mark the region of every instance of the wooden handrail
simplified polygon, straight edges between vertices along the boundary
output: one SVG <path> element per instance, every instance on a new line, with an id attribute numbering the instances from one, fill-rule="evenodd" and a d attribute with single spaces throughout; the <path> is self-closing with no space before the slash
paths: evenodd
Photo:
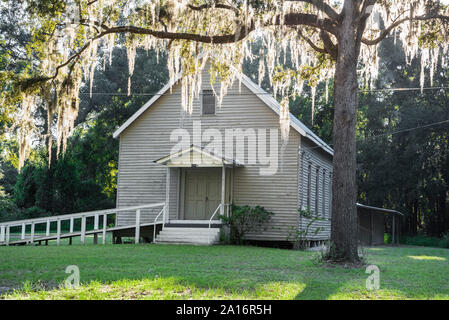
<path id="1" fill-rule="evenodd" d="M 70 220 L 70 234 L 73 233 L 73 229 L 74 219 L 81 218 L 81 232 L 80 230 L 81 243 L 84 245 L 86 233 L 86 222 L 87 218 L 94 217 L 94 230 L 100 232 L 99 227 L 99 216 L 103 214 L 103 227 L 101 231 L 103 235 L 103 244 L 105 244 L 105 238 L 107 229 L 107 215 L 125 211 L 136 211 L 135 236 L 135 242 L 138 243 L 140 236 L 140 217 L 141 209 L 148 209 L 163 206 L 162 211 L 158 214 L 154 222 L 154 224 L 162 212 L 165 212 L 165 202 L 150 204 L 128 207 L 93 211 L 55 216 L 30 219 L 11 221 L 0 223 L 0 243 L 8 245 L 10 242 L 10 228 L 20 226 L 22 227 L 20 239 L 32 243 L 39 240 L 35 233 L 35 224 L 46 224 L 45 238 L 50 237 L 50 223 L 57 221 L 57 233 L 55 237 L 58 245 L 60 244 L 61 232 L 61 222 L 65 220 Z M 31 233 L 29 241 L 25 239 L 26 226 L 31 223 Z"/>
<path id="2" fill-rule="evenodd" d="M 8 226 L 12 227 L 19 226 L 23 224 L 28 224 L 33 222 L 37 223 L 41 223 L 49 221 L 52 222 L 59 220 L 57 219 L 65 220 L 71 218 L 80 218 L 83 216 L 89 217 L 93 216 L 97 214 L 99 215 L 104 214 L 110 214 L 125 211 L 131 211 L 139 209 L 144 209 L 158 207 L 166 204 L 162 201 L 161 203 L 142 205 L 137 206 L 120 208 L 101 210 L 69 214 L 53 216 L 21 220 L 9 221 L 0 223 L 0 226 Z"/>
<path id="3" fill-rule="evenodd" d="M 211 224 L 212 220 L 216 214 L 222 206 L 222 204 L 220 203 L 214 212 L 209 221 L 208 232 L 208 243 L 210 240 L 210 232 Z"/>
<path id="4" fill-rule="evenodd" d="M 165 211 L 166 207 L 164 204 L 164 207 L 162 209 L 156 217 L 153 222 L 154 223 L 153 234 L 153 243 L 156 243 L 155 239 L 156 237 L 156 224 L 157 220 L 160 216 Z M 164 223 L 163 224 L 164 226 Z"/>

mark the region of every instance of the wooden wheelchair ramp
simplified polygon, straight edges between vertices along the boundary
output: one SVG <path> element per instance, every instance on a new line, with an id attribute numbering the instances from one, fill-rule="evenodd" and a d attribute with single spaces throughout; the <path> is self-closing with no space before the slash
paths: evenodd
<path id="1" fill-rule="evenodd" d="M 99 235 L 102 235 L 102 243 L 106 244 L 106 233 L 114 231 L 134 231 L 135 243 L 139 243 L 140 239 L 140 231 L 142 227 L 153 226 L 153 239 L 156 239 L 156 225 L 163 225 L 166 218 L 165 202 L 129 207 L 87 212 L 55 216 L 4 222 L 0 224 L 0 246 L 5 245 L 18 245 L 40 243 L 43 241 L 56 240 L 58 246 L 63 238 L 67 238 L 80 237 L 81 244 L 84 244 L 87 235 L 94 235 L 94 243 Z M 117 219 L 115 213 L 124 211 L 135 211 L 135 223 L 121 224 L 117 225 Z M 93 230 L 86 230 L 87 219 L 93 220 Z M 69 230 L 62 230 L 61 226 L 63 221 L 69 221 Z M 36 233 L 36 226 L 45 227 L 45 233 Z M 20 233 L 12 233 L 11 229 L 19 229 Z M 76 222 L 80 222 L 80 227 L 76 230 L 75 226 Z M 56 224 L 56 231 L 51 229 L 52 224 Z"/>

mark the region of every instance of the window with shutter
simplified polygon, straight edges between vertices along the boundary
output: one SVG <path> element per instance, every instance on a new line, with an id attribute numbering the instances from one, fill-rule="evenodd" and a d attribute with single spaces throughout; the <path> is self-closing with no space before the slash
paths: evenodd
<path id="1" fill-rule="evenodd" d="M 316 168 L 315 183 L 315 206 L 314 211 L 315 209 L 315 214 L 318 215 L 319 213 L 319 188 L 320 168 L 318 167 Z"/>
<path id="2" fill-rule="evenodd" d="M 326 214 L 326 170 L 323 170 L 322 181 L 322 214 L 325 218 Z"/>
<path id="3" fill-rule="evenodd" d="M 215 113 L 215 104 L 216 100 L 212 90 L 203 90 L 202 97 L 202 114 L 205 115 L 214 115 Z"/>
<path id="4" fill-rule="evenodd" d="M 311 201 L 311 179 L 312 169 L 312 165 L 309 161 L 308 167 L 308 171 L 307 186 L 307 208 L 310 209 Z"/>

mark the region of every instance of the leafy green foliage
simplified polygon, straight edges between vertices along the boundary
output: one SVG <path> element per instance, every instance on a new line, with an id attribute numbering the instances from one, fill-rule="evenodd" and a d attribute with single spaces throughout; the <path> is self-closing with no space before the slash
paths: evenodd
<path id="1" fill-rule="evenodd" d="M 168 79 L 168 73 L 163 55 L 158 63 L 154 51 L 138 50 L 136 58 L 136 69 L 133 79 L 133 90 L 149 94 L 129 96 L 121 93 L 127 87 L 127 69 L 126 50 L 118 48 L 114 50 L 112 65 L 103 70 L 97 70 L 94 82 L 94 94 L 91 99 L 88 94 L 81 94 L 80 113 L 76 121 L 78 125 L 68 143 L 68 149 L 64 157 L 57 159 L 54 150 L 50 167 L 48 165 L 44 139 L 40 140 L 33 153 L 20 173 L 17 172 L 17 159 L 12 156 L 17 153 L 17 146 L 10 140 L 0 138 L 0 144 L 4 152 L 0 157 L 0 168 L 5 175 L 0 180 L 0 185 L 4 188 L 5 196 L 0 198 L 4 204 L 0 210 L 0 220 L 10 220 L 28 218 L 40 211 L 38 215 L 54 215 L 115 207 L 118 166 L 118 140 L 112 137 L 113 132 L 162 87 Z M 35 114 L 37 121 L 45 124 L 47 119 L 44 111 Z M 41 133 L 45 135 L 46 129 L 44 124 Z"/>
<path id="2" fill-rule="evenodd" d="M 362 94 L 360 99 L 358 133 L 358 183 L 361 203 L 397 209 L 407 215 L 402 222 L 402 234 L 415 235 L 419 232 L 424 232 L 427 236 L 440 237 L 449 231 L 449 183 L 449 144 L 448 123 L 426 126 L 449 119 L 449 110 L 447 102 L 449 98 L 449 90 L 425 90 L 421 93 L 417 91 L 390 91 Z M 420 64 L 414 63 L 404 69 L 405 57 L 396 49 L 392 39 L 386 41 L 380 48 L 382 80 L 378 83 L 378 87 L 408 88 L 419 87 Z M 447 86 L 449 71 L 438 66 L 433 85 L 436 87 Z"/>
<path id="3" fill-rule="evenodd" d="M 419 234 L 411 236 L 407 235 L 402 236 L 399 238 L 400 244 L 404 245 L 408 245 L 428 247 L 445 248 L 449 248 L 449 234 L 446 234 L 441 237 L 435 237 L 427 236 L 423 233 L 419 233 Z M 386 243 L 390 244 L 392 240 L 391 234 L 385 234 L 384 238 Z"/>
<path id="4" fill-rule="evenodd" d="M 50 168 L 45 164 L 29 164 L 25 166 L 19 175 L 14 190 L 14 200 L 18 207 L 23 210 L 17 210 L 16 216 L 14 214 L 7 216 L 8 220 L 15 219 L 30 218 L 51 215 L 63 214 L 93 210 L 114 207 L 114 202 L 102 193 L 101 186 L 90 180 L 82 180 L 80 176 L 80 171 L 75 160 L 65 157 L 57 162 L 55 166 Z"/>
<path id="5" fill-rule="evenodd" d="M 273 213 L 260 206 L 251 207 L 246 205 L 244 206 L 239 206 L 232 204 L 231 207 L 231 212 L 230 216 L 220 216 L 220 218 L 223 222 L 229 226 L 230 230 L 230 239 L 232 243 L 237 244 L 241 244 L 245 241 L 245 236 L 250 232 L 259 230 L 264 227 L 265 224 L 271 220 Z"/>
<path id="6" fill-rule="evenodd" d="M 319 226 L 314 226 L 315 223 L 319 221 L 325 221 L 326 219 L 320 216 L 311 210 L 308 206 L 305 210 L 298 208 L 298 213 L 301 220 L 305 219 L 306 223 L 305 227 L 301 228 L 292 228 L 289 232 L 288 237 L 287 235 L 287 240 L 293 242 L 295 250 L 296 249 L 304 250 L 307 249 L 307 241 L 309 237 L 318 234 L 323 228 Z"/>

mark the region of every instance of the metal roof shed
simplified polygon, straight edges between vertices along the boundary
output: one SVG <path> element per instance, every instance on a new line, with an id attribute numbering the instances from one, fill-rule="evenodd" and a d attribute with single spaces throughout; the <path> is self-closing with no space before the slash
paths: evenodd
<path id="1" fill-rule="evenodd" d="M 385 222 L 385 215 L 391 215 L 392 219 L 392 244 L 399 244 L 399 238 L 398 234 L 400 218 L 403 214 L 399 211 L 370 206 L 357 203 L 357 208 L 359 232 L 359 240 L 364 245 L 377 245 L 384 244 Z"/>

